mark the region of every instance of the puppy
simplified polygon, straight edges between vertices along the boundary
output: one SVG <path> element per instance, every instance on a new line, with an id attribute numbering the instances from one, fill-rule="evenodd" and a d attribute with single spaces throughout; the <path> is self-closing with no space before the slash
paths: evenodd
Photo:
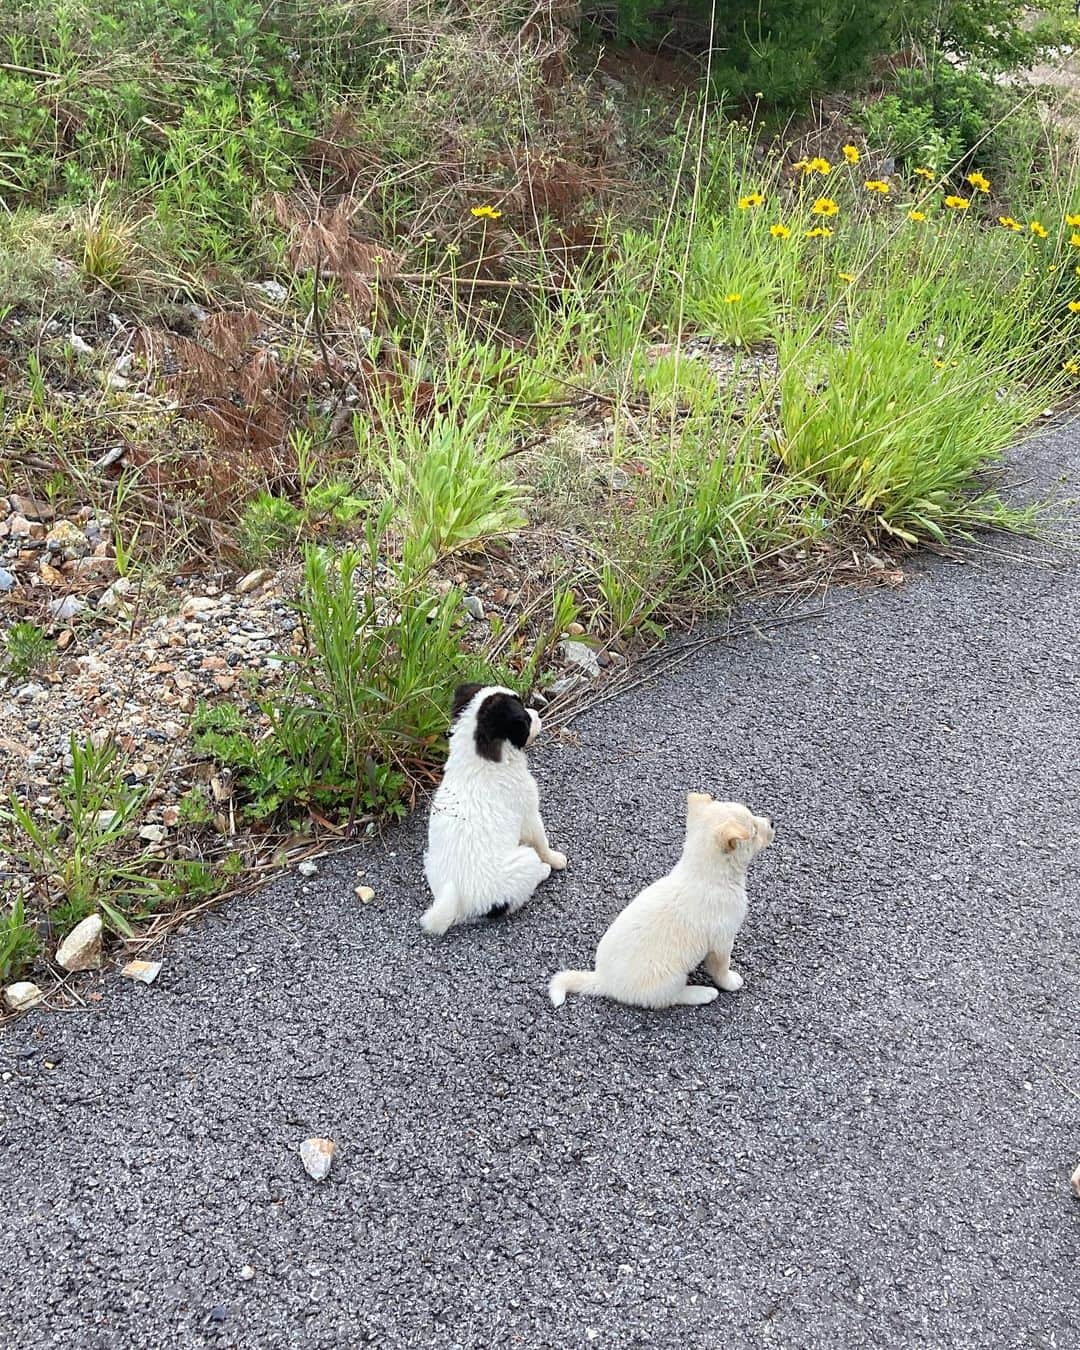
<path id="1" fill-rule="evenodd" d="M 498 686 L 462 685 L 455 692 L 448 761 L 431 810 L 424 872 L 435 899 L 419 921 L 428 934 L 439 935 L 466 919 L 517 911 L 552 871 L 566 868 L 566 856 L 550 848 L 539 810 L 539 790 L 528 769 L 524 752 L 541 730 L 541 720 L 512 690 Z"/>
<path id="2" fill-rule="evenodd" d="M 734 992 L 743 986 L 743 979 L 730 965 L 731 946 L 746 914 L 745 875 L 750 861 L 773 841 L 774 831 L 770 818 L 754 815 L 742 804 L 716 801 L 708 794 L 690 793 L 687 799 L 687 825 L 683 853 L 673 871 L 647 887 L 616 917 L 598 944 L 594 971 L 564 970 L 553 976 L 548 987 L 551 1002 L 561 1007 L 568 992 L 605 996 L 624 1003 L 652 1008 L 709 1003 L 719 995 L 716 988 L 687 985 L 687 974 L 703 961 L 709 975 L 721 989 Z"/>

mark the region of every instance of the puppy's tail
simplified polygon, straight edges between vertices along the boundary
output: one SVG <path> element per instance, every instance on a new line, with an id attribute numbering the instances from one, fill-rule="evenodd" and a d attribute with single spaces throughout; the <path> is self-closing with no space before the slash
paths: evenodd
<path id="1" fill-rule="evenodd" d="M 568 993 L 596 994 L 600 992 L 595 972 L 580 970 L 564 970 L 555 974 L 549 982 L 548 991 L 552 1004 L 556 1007 L 562 1006 Z"/>

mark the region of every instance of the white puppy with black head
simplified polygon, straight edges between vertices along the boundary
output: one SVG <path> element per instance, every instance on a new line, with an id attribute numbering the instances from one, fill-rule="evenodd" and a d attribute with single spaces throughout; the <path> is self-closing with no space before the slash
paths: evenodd
<path id="1" fill-rule="evenodd" d="M 548 990 L 554 1006 L 561 1006 L 568 992 L 605 996 L 627 1004 L 653 1008 L 711 1003 L 718 995 L 717 988 L 687 984 L 687 975 L 701 963 L 719 988 L 733 992 L 742 987 L 743 979 L 730 965 L 732 946 L 746 913 L 746 872 L 751 860 L 774 839 L 771 819 L 754 815 L 742 804 L 716 801 L 708 794 L 690 793 L 687 799 L 687 827 L 681 859 L 669 874 L 648 886 L 616 917 L 598 944 L 594 971 L 563 970 L 552 977 Z"/>
<path id="2" fill-rule="evenodd" d="M 448 760 L 431 808 L 424 872 L 435 899 L 420 920 L 427 933 L 440 936 L 453 925 L 472 918 L 515 912 L 527 901 L 539 883 L 566 866 L 566 856 L 550 848 L 539 810 L 539 792 L 523 754 L 542 728 L 537 712 L 525 708 L 519 696 L 507 687 L 461 685 L 455 693 Z"/>

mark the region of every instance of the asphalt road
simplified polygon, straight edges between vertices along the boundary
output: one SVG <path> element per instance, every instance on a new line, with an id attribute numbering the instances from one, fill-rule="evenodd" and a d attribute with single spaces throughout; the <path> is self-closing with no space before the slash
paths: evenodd
<path id="1" fill-rule="evenodd" d="M 778 633 L 710 647 L 673 673 L 588 716 L 534 755 L 552 841 L 572 861 L 516 919 L 427 941 L 420 934 L 422 821 L 380 848 L 344 855 L 303 886 L 295 876 L 198 924 L 171 945 L 159 983 L 148 989 L 112 979 L 86 1014 L 30 1017 L 0 1041 L 0 1344 L 7 1346 L 122 1347 L 578 1347 L 1043 1347 L 1080 1346 L 1080 1207 L 1067 1182 L 1080 1157 L 1080 578 L 1075 553 L 1047 566 L 1028 548 L 1024 559 L 981 552 L 965 564 L 930 560 L 902 591 L 836 592 L 823 616 Z M 747 987 L 704 1008 L 648 1013 L 575 997 L 556 1013 L 544 990 L 553 969 L 585 964 L 611 914 L 674 859 L 687 787 L 743 798 L 778 821 L 777 841 L 752 872 L 750 915 L 734 952 Z M 1016 458 L 1022 472 L 1075 497 L 1080 476 L 1080 429 L 1050 430 Z M 322 1186 L 302 1174 L 296 1146 L 308 1133 L 333 1136 L 341 1152 Z M 378 894 L 366 907 L 352 895 L 359 874 Z"/>

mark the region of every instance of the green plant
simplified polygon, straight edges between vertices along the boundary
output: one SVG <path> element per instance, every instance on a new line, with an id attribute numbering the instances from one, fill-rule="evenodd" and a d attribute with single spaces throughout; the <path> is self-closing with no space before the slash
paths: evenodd
<path id="1" fill-rule="evenodd" d="M 238 528 L 238 542 L 245 559 L 253 565 L 265 562 L 291 542 L 298 538 L 304 524 L 303 512 L 286 498 L 262 491 L 246 504 Z"/>
<path id="2" fill-rule="evenodd" d="M 97 909 L 112 928 L 125 935 L 132 934 L 131 920 L 146 914 L 174 894 L 159 858 L 144 849 L 130 851 L 130 832 L 147 799 L 147 789 L 130 786 L 126 780 L 127 766 L 112 740 L 99 747 L 70 737 L 72 766 L 57 793 L 61 814 L 60 820 L 38 815 L 15 795 L 0 810 L 0 822 L 7 826 L 11 836 L 6 848 L 21 863 L 32 883 L 32 892 L 60 934 Z"/>
<path id="3" fill-rule="evenodd" d="M 5 653 L 4 670 L 13 678 L 24 678 L 38 671 L 47 665 L 52 655 L 52 645 L 46 633 L 39 626 L 27 621 L 17 621 L 7 631 L 4 638 Z"/>
<path id="4" fill-rule="evenodd" d="M 0 915 L 0 987 L 17 979 L 31 963 L 40 949 L 40 942 L 36 933 L 26 919 L 23 897 L 17 895 L 7 910 Z"/>

